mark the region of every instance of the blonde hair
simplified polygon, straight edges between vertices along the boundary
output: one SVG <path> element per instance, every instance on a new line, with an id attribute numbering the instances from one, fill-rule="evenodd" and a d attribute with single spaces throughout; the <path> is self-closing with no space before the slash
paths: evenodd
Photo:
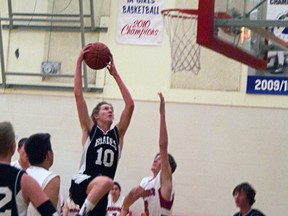
<path id="1" fill-rule="evenodd" d="M 108 104 L 109 105 L 113 108 L 112 104 L 109 103 L 105 101 L 101 101 L 103 102 L 98 103 L 94 109 L 92 110 L 91 117 L 95 125 L 96 124 L 97 126 L 97 122 L 95 118 L 94 117 L 95 113 L 96 115 L 98 114 L 100 110 L 102 105 Z"/>

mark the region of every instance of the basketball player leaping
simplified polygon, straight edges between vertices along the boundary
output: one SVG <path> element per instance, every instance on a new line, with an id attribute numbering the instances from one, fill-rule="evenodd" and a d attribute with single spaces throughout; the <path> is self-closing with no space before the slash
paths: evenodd
<path id="1" fill-rule="evenodd" d="M 172 155 L 168 154 L 168 139 L 165 116 L 165 102 L 162 93 L 159 93 L 160 101 L 160 126 L 159 149 L 159 153 L 155 157 L 151 169 L 153 173 L 152 176 L 143 178 L 139 186 L 132 189 L 124 199 L 121 212 L 121 216 L 126 216 L 128 212 L 130 206 L 137 200 L 142 197 L 144 201 L 144 208 L 146 216 L 172 216 L 172 209 L 174 198 L 174 184 L 172 174 L 175 170 L 177 165 Z"/>
<path id="2" fill-rule="evenodd" d="M 79 173 L 73 176 L 70 190 L 72 200 L 81 206 L 79 214 L 93 216 L 91 215 L 105 216 L 106 212 L 107 201 L 108 193 L 113 186 L 113 181 L 121 151 L 123 147 L 123 139 L 130 122 L 134 108 L 134 102 L 127 88 L 118 73 L 114 64 L 113 57 L 111 57 L 111 62 L 107 66 L 108 70 L 115 80 L 119 88 L 125 103 L 125 107 L 121 114 L 120 121 L 111 129 L 114 118 L 114 113 L 112 105 L 106 102 L 100 102 L 93 110 L 91 116 L 89 115 L 87 105 L 84 98 L 82 90 L 82 75 L 81 71 L 84 55 L 92 44 L 89 44 L 82 49 L 78 58 L 74 80 L 74 91 L 80 124 L 82 131 L 82 140 L 83 150 Z"/>

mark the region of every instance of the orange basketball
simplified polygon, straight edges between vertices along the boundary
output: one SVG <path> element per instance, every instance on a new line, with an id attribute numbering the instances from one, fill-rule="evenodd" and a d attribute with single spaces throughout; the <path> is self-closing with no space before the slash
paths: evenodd
<path id="1" fill-rule="evenodd" d="M 84 60 L 87 65 L 88 66 L 92 69 L 98 70 L 101 69 L 105 68 L 110 61 L 110 58 L 112 55 L 109 49 L 105 44 L 98 42 L 97 43 L 93 43 L 89 50 L 84 56 Z"/>

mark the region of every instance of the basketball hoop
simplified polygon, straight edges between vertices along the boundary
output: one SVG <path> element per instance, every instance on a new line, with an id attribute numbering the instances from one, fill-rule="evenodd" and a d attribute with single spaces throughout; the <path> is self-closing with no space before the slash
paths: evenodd
<path id="1" fill-rule="evenodd" d="M 173 72 L 191 71 L 197 75 L 200 70 L 200 46 L 196 43 L 197 31 L 198 10 L 176 9 L 167 9 L 161 11 L 164 20 L 164 24 L 165 28 L 170 40 L 171 52 L 171 60 L 172 62 L 171 67 Z"/>

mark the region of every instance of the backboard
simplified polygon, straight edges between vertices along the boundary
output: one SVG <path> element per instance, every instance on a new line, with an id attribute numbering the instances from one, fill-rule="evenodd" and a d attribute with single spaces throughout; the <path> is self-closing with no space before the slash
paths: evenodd
<path id="1" fill-rule="evenodd" d="M 263 70 L 267 68 L 267 52 L 273 50 L 279 50 L 288 51 L 288 43 L 285 37 L 281 36 L 281 33 L 276 33 L 287 31 L 288 23 L 286 18 L 268 18 L 267 10 L 271 1 L 267 0 L 199 0 L 198 11 L 197 42 L 199 44 L 258 70 Z M 272 1 L 276 4 L 279 4 L 286 1 Z"/>

